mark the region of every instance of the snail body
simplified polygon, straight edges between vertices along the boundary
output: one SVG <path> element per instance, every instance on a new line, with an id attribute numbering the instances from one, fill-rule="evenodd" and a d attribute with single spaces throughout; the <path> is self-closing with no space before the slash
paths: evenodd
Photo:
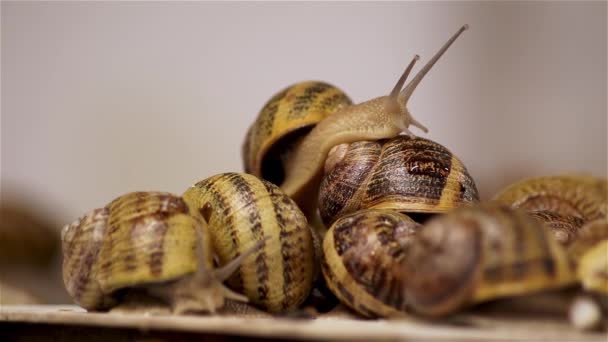
<path id="1" fill-rule="evenodd" d="M 376 299 L 375 291 L 392 294 L 391 298 L 399 298 L 392 302 L 391 310 L 379 310 L 363 313 L 369 316 L 381 316 L 414 313 L 430 317 L 444 316 L 470 305 L 496 298 L 520 295 L 546 289 L 564 287 L 575 282 L 574 273 L 565 251 L 541 224 L 524 213 L 501 206 L 480 205 L 455 209 L 446 214 L 429 220 L 424 226 L 413 230 L 403 239 L 392 241 L 396 234 L 384 234 L 384 238 L 362 237 L 362 242 L 351 242 L 350 234 L 336 233 L 336 226 L 345 232 L 358 231 L 353 226 L 364 220 L 365 215 L 371 215 L 375 210 L 366 210 L 347 215 L 337 220 L 327 233 L 324 243 L 325 260 L 322 266 L 325 274 L 329 273 L 325 269 L 337 264 L 336 273 L 340 274 L 349 269 L 343 265 L 361 263 L 365 266 L 351 267 L 350 279 L 360 279 L 359 273 L 371 272 L 370 279 L 376 279 L 384 284 L 373 291 L 366 287 L 366 281 L 348 281 L 332 285 L 336 276 L 326 276 L 326 280 L 337 296 L 348 285 L 367 295 L 340 296 L 344 303 L 361 312 L 356 302 L 366 298 Z M 398 255 L 397 261 L 382 254 L 381 249 L 374 249 L 374 244 L 394 246 L 393 255 Z M 347 260 L 337 251 L 347 245 L 361 248 L 350 252 L 349 257 L 358 257 L 357 261 Z M 389 261 L 380 265 L 390 264 L 391 278 L 381 272 L 385 268 L 374 263 L 385 258 Z M 373 308 L 375 304 L 366 303 L 365 308 Z M 400 288 L 402 293 L 396 295 L 394 288 Z M 353 298 L 354 304 L 349 303 L 349 298 Z M 400 226 L 396 222 L 393 227 Z"/>
<path id="2" fill-rule="evenodd" d="M 322 169 L 329 152 L 334 146 L 350 142 L 391 138 L 403 133 L 413 136 L 408 128 L 411 124 L 426 132 L 427 128 L 411 116 L 406 105 L 413 92 L 422 79 L 455 40 L 469 26 L 465 25 L 455 34 L 448 41 L 419 72 L 407 86 L 402 90 L 406 80 L 418 56 L 413 59 L 389 95 L 379 97 L 354 105 L 345 107 L 319 121 L 310 132 L 295 145 L 283 164 L 285 178 L 280 184 L 281 189 L 289 196 L 295 200 L 307 216 L 311 217 L 314 213 L 316 206 L 318 186 L 321 180 Z M 267 121 L 261 115 L 272 111 L 263 109 L 258 117 L 257 121 Z M 246 170 L 255 170 L 255 166 L 246 166 Z M 244 152 L 248 153 L 251 149 L 243 148 Z"/>
<path id="3" fill-rule="evenodd" d="M 387 140 L 358 142 L 336 146 L 330 153 L 325 166 L 325 171 L 319 192 L 319 211 L 324 223 L 329 225 L 340 216 L 362 209 L 390 209 L 408 213 L 442 213 L 464 204 L 480 201 L 475 183 L 462 162 L 445 147 L 428 139 L 403 135 Z"/>
<path id="4" fill-rule="evenodd" d="M 294 310 L 305 300 L 312 286 L 315 259 L 312 233 L 305 217 L 294 202 L 275 185 L 248 174 L 224 173 L 204 179 L 188 189 L 183 195 L 184 199 L 200 212 L 208 224 L 214 249 L 220 261 L 230 260 L 241 254 L 257 242 L 263 242 L 263 246 L 254 254 L 246 258 L 228 282 L 233 289 L 246 295 L 254 305 L 271 312 L 282 312 Z"/>
<path id="5" fill-rule="evenodd" d="M 134 192 L 119 197 L 103 208 L 94 210 L 63 228 L 62 237 L 64 259 L 63 264 L 64 283 L 68 292 L 79 305 L 88 310 L 104 310 L 116 305 L 124 294 L 131 290 L 139 290 L 161 298 L 170 303 L 174 312 L 181 313 L 188 311 L 213 311 L 222 307 L 225 299 L 246 300 L 243 296 L 235 293 L 223 286 L 222 281 L 230 275 L 242 258 L 233 260 L 222 268 L 214 269 L 212 263 L 212 250 L 205 223 L 196 211 L 192 210 L 180 197 L 164 192 Z"/>

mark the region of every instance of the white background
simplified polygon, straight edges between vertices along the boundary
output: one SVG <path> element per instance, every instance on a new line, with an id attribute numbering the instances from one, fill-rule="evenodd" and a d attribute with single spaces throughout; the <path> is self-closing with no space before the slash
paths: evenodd
<path id="1" fill-rule="evenodd" d="M 411 57 L 420 53 L 421 65 L 465 22 L 471 27 L 452 47 L 421 84 L 410 102 L 410 111 L 431 130 L 426 136 L 446 146 L 461 158 L 476 181 L 482 197 L 488 199 L 500 188 L 523 177 L 579 171 L 605 176 L 607 159 L 607 63 L 606 2 L 584 4 L 572 2 L 514 3 L 477 2 L 351 3 L 264 4 L 240 3 L 13 3 L 1 2 L 1 182 L 3 199 L 13 196 L 27 198 L 63 224 L 121 194 L 136 190 L 161 190 L 181 193 L 194 182 L 220 172 L 242 170 L 240 150 L 245 132 L 266 100 L 281 88 L 300 80 L 321 79 L 339 86 L 357 102 L 388 93 Z"/>

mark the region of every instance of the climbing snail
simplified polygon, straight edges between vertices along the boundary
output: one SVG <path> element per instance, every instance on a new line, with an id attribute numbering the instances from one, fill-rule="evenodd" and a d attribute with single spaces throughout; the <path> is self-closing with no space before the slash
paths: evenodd
<path id="1" fill-rule="evenodd" d="M 130 292 L 142 292 L 162 299 L 168 302 L 176 313 L 191 311 L 214 311 L 222 307 L 226 298 L 247 301 L 244 297 L 226 288 L 222 283 L 234 270 L 247 255 L 253 253 L 259 244 L 217 270 L 212 267 L 212 249 L 205 222 L 182 198 L 165 192 L 132 192 L 119 197 L 103 208 L 95 209 L 62 229 L 63 264 L 63 276 L 66 289 L 76 303 L 88 310 L 104 310 L 116 305 Z"/>
<path id="2" fill-rule="evenodd" d="M 388 140 L 364 141 L 339 145 L 333 148 L 327 158 L 324 175 L 319 192 L 319 211 L 324 223 L 328 226 L 341 216 L 364 208 L 391 209 L 407 213 L 441 213 L 467 203 L 480 201 L 475 183 L 462 162 L 447 149 L 438 143 L 419 137 L 399 136 Z"/>
<path id="3" fill-rule="evenodd" d="M 423 226 L 419 227 L 401 214 L 377 210 L 365 210 L 344 216 L 336 221 L 327 233 L 323 244 L 324 254 L 322 269 L 329 287 L 348 306 L 366 316 L 396 316 L 413 313 L 431 317 L 444 316 L 470 305 L 495 298 L 520 295 L 546 289 L 568 286 L 576 281 L 565 251 L 542 225 L 522 212 L 503 206 L 485 204 L 458 208 L 446 214 L 432 218 Z"/>
<path id="4" fill-rule="evenodd" d="M 418 56 L 413 59 L 389 95 L 379 97 L 354 105 L 350 105 L 350 100 L 340 91 L 330 86 L 320 86 L 316 83 L 306 83 L 288 88 L 278 93 L 267 102 L 248 132 L 242 151 L 245 164 L 245 170 L 261 177 L 274 180 L 288 196 L 295 200 L 306 215 L 311 216 L 316 208 L 317 194 L 324 163 L 329 152 L 334 146 L 351 142 L 392 138 L 404 132 L 413 137 L 408 128 L 411 124 L 426 132 L 426 128 L 411 116 L 407 108 L 407 102 L 422 79 L 456 39 L 469 26 L 465 25 L 459 29 L 403 89 L 405 82 Z M 282 128 L 290 126 L 283 123 L 291 117 L 300 118 L 310 111 L 315 119 L 305 124 L 309 127 L 317 122 L 312 129 L 307 128 L 297 133 L 292 130 Z M 284 136 L 290 143 L 282 143 L 287 149 L 270 146 L 280 140 Z M 325 109 L 329 110 L 327 114 L 316 113 Z M 267 170 L 276 174 L 272 176 L 266 174 Z M 303 137 L 295 137 L 302 133 L 307 134 Z"/>
<path id="5" fill-rule="evenodd" d="M 208 224 L 214 250 L 222 263 L 241 255 L 256 243 L 270 237 L 259 251 L 244 259 L 242 264 L 228 282 L 229 286 L 248 297 L 252 303 L 270 312 L 283 312 L 295 309 L 305 300 L 312 286 L 315 258 L 312 233 L 303 214 L 294 202 L 275 185 L 249 174 L 225 173 L 210 177 L 195 184 L 186 191 L 183 196 L 186 202 L 199 211 Z"/>

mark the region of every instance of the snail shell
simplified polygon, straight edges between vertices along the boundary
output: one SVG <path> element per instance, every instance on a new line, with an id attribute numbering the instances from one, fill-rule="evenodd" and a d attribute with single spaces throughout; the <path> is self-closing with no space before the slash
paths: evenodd
<path id="1" fill-rule="evenodd" d="M 399 136 L 389 140 L 356 142 L 351 144 L 338 145 L 330 153 L 325 166 L 325 173 L 319 192 L 319 211 L 324 223 L 328 226 L 340 216 L 365 208 L 390 209 L 408 213 L 442 213 L 464 204 L 480 201 L 475 183 L 462 162 L 445 147 L 430 140 L 418 137 Z"/>
<path id="2" fill-rule="evenodd" d="M 284 164 L 294 145 L 304 136 L 319 122 L 329 115 L 346 107 L 352 105 L 351 99 L 340 89 L 328 83 L 317 81 L 306 81 L 297 83 L 279 91 L 265 104 L 247 133 L 242 149 L 242 154 L 245 172 L 249 173 L 277 184 L 281 184 L 284 179 Z"/>
<path id="3" fill-rule="evenodd" d="M 391 240 L 400 235 L 393 232 L 379 236 L 372 234 L 356 234 L 362 229 L 356 227 L 375 211 L 368 210 L 354 213 L 338 219 L 332 226 L 325 237 L 324 246 L 325 259 L 322 268 L 329 286 L 344 303 L 367 316 L 390 316 L 412 312 L 431 317 L 443 316 L 475 303 L 501 297 L 521 295 L 545 289 L 563 287 L 576 281 L 565 251 L 541 224 L 524 213 L 500 206 L 481 205 L 473 207 L 463 207 L 432 219 L 420 228 L 411 230 L 400 239 Z M 381 224 L 365 224 L 370 231 L 379 226 L 398 227 L 400 223 L 387 224 L 380 220 Z M 389 303 L 390 311 L 378 306 L 378 302 Z M 391 298 L 386 302 L 375 298 Z M 385 250 L 390 250 L 392 254 L 387 256 Z M 347 246 L 350 253 L 344 253 Z M 372 282 L 358 279 L 372 279 Z M 357 266 L 347 268 L 348 264 Z"/>
<path id="4" fill-rule="evenodd" d="M 221 284 L 241 260 L 236 259 L 222 268 L 214 270 L 212 266 L 212 250 L 205 224 L 196 211 L 191 210 L 181 198 L 168 193 L 158 192 L 134 192 L 119 197 L 103 208 L 94 210 L 64 228 L 62 232 L 63 254 L 63 275 L 66 288 L 76 303 L 89 310 L 107 309 L 116 304 L 128 289 L 139 289 L 170 302 L 175 313 L 190 311 L 213 311 L 223 306 L 224 298 L 243 300 L 243 296 L 233 293 Z"/>
<path id="5" fill-rule="evenodd" d="M 229 286 L 247 296 L 252 303 L 270 312 L 280 312 L 293 310 L 305 300 L 312 286 L 314 267 L 313 237 L 305 217 L 294 202 L 275 185 L 248 174 L 225 173 L 211 177 L 199 182 L 187 190 L 183 196 L 186 201 L 199 210 L 208 223 L 214 248 L 221 262 L 235 258 L 257 241 L 263 241 L 270 237 L 256 253 L 244 259 L 243 263 L 228 281 Z"/>
<path id="6" fill-rule="evenodd" d="M 521 211 L 509 209 L 508 207 L 484 204 L 479 206 L 459 208 L 445 215 L 431 219 L 417 235 L 420 242 L 414 245 L 421 248 L 412 249 L 411 256 L 405 266 L 405 272 L 414 275 L 408 282 L 406 288 L 408 301 L 414 311 L 427 315 L 434 316 L 446 314 L 464 306 L 496 298 L 520 295 L 546 289 L 563 287 L 571 284 L 575 281 L 574 274 L 565 251 L 561 246 L 541 224 Z"/>
<path id="7" fill-rule="evenodd" d="M 398 266 L 407 255 L 407 246 L 413 235 L 420 225 L 405 215 L 389 210 L 362 210 L 340 218 L 330 229 L 323 240 L 323 257 L 321 266 L 327 285 L 340 301 L 359 313 L 367 317 L 382 317 L 401 316 L 407 311 L 403 292 L 404 276 Z"/>
<path id="8" fill-rule="evenodd" d="M 498 202 L 521 208 L 528 211 L 552 211 L 564 215 L 577 216 L 587 221 L 607 217 L 607 199 L 608 187 L 605 179 L 599 179 L 591 176 L 569 175 L 558 175 L 525 179 L 507 187 L 495 196 L 494 200 Z"/>
<path id="9" fill-rule="evenodd" d="M 539 211 L 535 211 L 529 212 L 529 215 L 543 223 L 549 230 L 553 232 L 555 239 L 564 246 L 567 246 L 577 239 L 577 236 L 579 231 L 585 222 L 581 217 L 570 215 L 563 215 L 553 211 L 545 210 L 541 210 Z"/>

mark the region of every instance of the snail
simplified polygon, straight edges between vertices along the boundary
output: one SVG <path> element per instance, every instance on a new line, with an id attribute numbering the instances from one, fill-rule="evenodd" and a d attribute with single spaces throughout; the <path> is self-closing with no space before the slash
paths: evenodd
<path id="1" fill-rule="evenodd" d="M 568 286 L 576 281 L 565 251 L 542 225 L 521 211 L 498 205 L 482 205 L 461 207 L 433 218 L 418 228 L 408 219 L 403 219 L 401 214 L 377 210 L 364 210 L 341 217 L 330 228 L 323 243 L 324 257 L 322 268 L 329 287 L 344 303 L 365 316 L 378 317 L 407 315 L 412 313 L 429 317 L 445 316 L 473 304 L 497 298 L 520 295 L 547 289 Z"/>
<path id="2" fill-rule="evenodd" d="M 367 317 L 387 317 L 402 316 L 407 310 L 403 289 L 405 278 L 398 266 L 407 256 L 407 247 L 420 225 L 404 214 L 388 210 L 377 210 L 370 209 L 359 211 L 342 217 L 331 226 L 323 241 L 323 256 L 321 267 L 327 285 L 340 301 L 359 313 Z"/>
<path id="3" fill-rule="evenodd" d="M 577 216 L 586 221 L 607 217 L 608 211 L 607 197 L 608 187 L 606 180 L 586 175 L 557 175 L 524 179 L 507 187 L 494 196 L 494 200 L 498 202 L 521 208 L 528 211 L 552 211 L 562 215 Z"/>
<path id="4" fill-rule="evenodd" d="M 239 256 L 257 241 L 263 241 L 266 237 L 271 237 L 259 251 L 243 260 L 242 264 L 228 282 L 231 288 L 246 295 L 254 305 L 270 312 L 284 312 L 294 310 L 305 300 L 311 289 L 315 264 L 315 252 L 313 246 L 313 235 L 305 217 L 294 202 L 275 185 L 249 174 L 225 173 L 210 177 L 195 184 L 183 194 L 185 201 L 198 210 L 208 224 L 214 250 L 222 263 Z"/>
<path id="5" fill-rule="evenodd" d="M 461 205 L 479 201 L 479 195 L 474 181 L 461 161 L 443 146 L 430 140 L 418 137 L 412 138 L 405 135 L 386 140 L 374 141 L 364 141 L 335 146 L 331 151 L 326 162 L 324 175 L 319 192 L 319 213 L 324 223 L 328 226 L 340 216 L 365 208 L 392 209 L 407 213 L 442 213 Z"/>
<path id="6" fill-rule="evenodd" d="M 191 311 L 204 311 L 213 312 L 223 306 L 226 298 L 245 302 L 247 298 L 228 289 L 222 283 L 248 255 L 254 252 L 260 245 L 256 245 L 220 268 L 212 268 L 212 248 L 205 223 L 196 211 L 189 207 L 182 198 L 165 192 L 134 192 L 120 196 L 104 207 L 95 209 L 62 229 L 63 276 L 66 289 L 75 302 L 87 310 L 106 310 L 118 304 L 131 293 L 145 293 L 162 299 L 171 305 L 173 312 L 178 314 Z"/>
<path id="7" fill-rule="evenodd" d="M 334 146 L 351 142 L 391 138 L 403 133 L 413 136 L 408 126 L 415 126 L 427 133 L 427 128 L 415 119 L 407 109 L 407 102 L 422 79 L 456 39 L 468 26 L 464 24 L 443 46 L 403 89 L 405 82 L 418 58 L 417 54 L 409 64 L 389 95 L 379 97 L 354 105 L 350 105 L 350 99 L 340 91 L 330 86 L 321 86 L 317 83 L 306 83 L 316 88 L 292 86 L 279 92 L 268 101 L 249 130 L 242 151 L 246 171 L 266 179 L 272 179 L 289 196 L 294 199 L 308 217 L 314 216 L 316 205 L 318 188 L 324 163 L 329 152 Z M 284 133 L 288 142 L 281 144 L 288 149 L 271 146 L 279 141 L 283 123 L 293 117 L 298 119 L 306 115 L 308 111 L 313 112 L 315 120 L 306 121 L 306 127 L 298 131 L 288 130 Z M 324 110 L 328 109 L 328 114 L 319 114 L 315 112 Z M 269 176 L 268 172 L 277 172 Z M 304 137 L 298 136 L 304 132 Z M 269 152 L 276 153 L 269 156 Z"/>

